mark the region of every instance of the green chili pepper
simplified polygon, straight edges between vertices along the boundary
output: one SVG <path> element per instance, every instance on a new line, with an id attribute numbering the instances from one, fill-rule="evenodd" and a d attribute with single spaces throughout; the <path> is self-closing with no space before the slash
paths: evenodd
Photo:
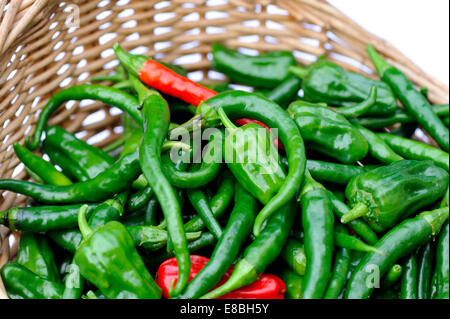
<path id="1" fill-rule="evenodd" d="M 33 233 L 23 232 L 21 235 L 19 250 L 17 256 L 17 262 L 35 274 L 47 280 L 56 282 L 60 282 L 59 274 L 52 251 L 49 246 L 45 238 L 41 236 L 37 237 Z"/>
<path id="2" fill-rule="evenodd" d="M 369 112 L 376 103 L 377 101 L 377 93 L 378 89 L 375 86 L 371 88 L 368 96 L 365 100 L 360 103 L 356 104 L 352 106 L 348 106 L 340 107 L 336 109 L 336 112 L 348 118 L 356 118 Z"/>
<path id="3" fill-rule="evenodd" d="M 219 187 L 216 194 L 211 198 L 210 203 L 210 207 L 213 214 L 216 219 L 220 218 L 223 215 L 233 199 L 234 190 L 235 186 L 234 179 L 230 173 L 226 170 L 219 178 Z M 204 230 L 205 224 L 202 219 L 198 216 L 196 216 L 186 223 L 184 227 L 187 232 L 194 232 Z"/>
<path id="4" fill-rule="evenodd" d="M 272 129 L 277 129 L 279 137 L 285 147 L 289 164 L 289 171 L 284 183 L 276 195 L 265 206 L 259 214 L 255 222 L 253 234 L 258 235 L 263 222 L 295 196 L 302 182 L 306 165 L 305 150 L 303 140 L 296 124 L 286 113 L 282 108 L 275 103 L 257 94 L 253 94 L 240 91 L 222 93 L 201 104 L 198 108 L 198 114 L 184 126 L 190 127 L 200 119 L 203 125 L 219 125 L 220 121 L 216 111 L 221 108 L 231 118 L 248 118 L 260 121 Z"/>
<path id="5" fill-rule="evenodd" d="M 23 181 L 11 180 L 0 180 L 0 189 L 8 190 L 31 197 L 44 203 L 55 204 L 66 204 L 88 202 L 97 202 L 108 198 L 122 191 L 131 185 L 132 181 L 137 178 L 140 172 L 140 168 L 138 156 L 136 152 L 125 156 L 107 170 L 96 177 L 87 181 L 65 186 L 41 185 Z"/>
<path id="6" fill-rule="evenodd" d="M 77 226 L 77 217 L 81 204 L 75 204 L 77 205 L 59 206 L 49 206 L 27 207 L 16 207 L 0 213 L 0 224 L 4 224 L 11 229 L 17 231 L 43 232 L 58 230 L 69 229 Z M 99 205 L 97 204 L 89 205 L 88 216 Z"/>
<path id="7" fill-rule="evenodd" d="M 341 247 L 335 251 L 334 264 L 328 284 L 327 290 L 326 290 L 324 295 L 324 299 L 337 299 L 346 283 L 349 272 L 350 265 L 351 259 L 351 250 L 347 248 Z M 341 225 L 336 225 L 335 229 L 335 233 L 338 232 L 344 234 L 348 234 L 347 228 Z"/>
<path id="8" fill-rule="evenodd" d="M 433 275 L 433 281 L 435 288 L 431 296 L 434 299 L 449 299 L 449 223 L 447 222 L 442 229 L 438 241 L 436 248 L 436 264 L 435 271 Z M 447 208 L 448 211 L 448 205 Z"/>
<path id="9" fill-rule="evenodd" d="M 386 290 L 392 287 L 402 276 L 403 272 L 403 268 L 402 266 L 398 264 L 394 264 L 382 279 L 381 285 L 380 285 L 382 289 Z"/>
<path id="10" fill-rule="evenodd" d="M 235 266 L 232 274 L 226 283 L 201 297 L 201 299 L 214 299 L 239 288 L 252 283 L 257 280 L 259 276 L 279 255 L 287 239 L 289 231 L 293 224 L 297 210 L 296 203 L 293 201 L 281 209 L 269 219 L 265 227 L 260 234 L 245 250 L 242 256 Z"/>
<path id="11" fill-rule="evenodd" d="M 418 299 L 418 287 L 417 283 L 418 275 L 418 268 L 416 255 L 412 254 L 405 263 L 404 268 L 403 274 L 401 282 L 401 299 Z"/>
<path id="12" fill-rule="evenodd" d="M 373 130 L 380 129 L 391 126 L 397 123 L 406 124 L 412 123 L 416 123 L 416 119 L 403 110 L 398 109 L 392 116 L 387 117 L 359 118 L 358 121 L 361 125 L 365 127 Z M 444 104 L 442 105 L 434 105 L 432 108 L 433 112 L 437 115 L 443 120 L 446 116 L 448 119 L 449 111 L 449 104 Z"/>
<path id="13" fill-rule="evenodd" d="M 106 298 L 113 299 L 159 299 L 161 296 L 161 291 L 146 268 L 134 245 L 133 240 L 124 226 L 118 222 L 112 221 L 94 230 L 89 227 L 86 218 L 86 211 L 87 207 L 83 206 L 80 210 L 79 217 L 79 227 L 84 239 L 75 254 L 74 259 L 79 268 L 82 275 L 99 289 Z"/>
<path id="14" fill-rule="evenodd" d="M 256 199 L 248 193 L 237 183 L 235 193 L 235 206 L 231 214 L 226 227 L 215 248 L 208 263 L 194 278 L 178 298 L 185 299 L 192 299 L 201 297 L 216 285 L 235 260 L 239 252 L 242 245 L 251 232 L 254 220 L 258 211 L 258 203 Z"/>
<path id="15" fill-rule="evenodd" d="M 265 97 L 281 106 L 281 107 L 285 108 L 297 97 L 299 92 L 301 88 L 302 80 L 294 75 L 289 75 L 288 77 L 275 87 L 269 91 L 264 92 L 262 93 Z"/>
<path id="16" fill-rule="evenodd" d="M 436 148 L 414 140 L 404 138 L 390 134 L 377 134 L 380 138 L 384 140 L 395 152 L 403 156 L 408 159 L 419 160 L 429 160 L 433 161 L 435 165 L 439 166 L 449 171 L 449 154 L 443 151 Z"/>
<path id="17" fill-rule="evenodd" d="M 378 240 L 378 236 L 364 221 L 360 220 L 353 220 L 346 225 L 353 230 L 357 234 L 370 245 L 374 245 Z M 333 211 L 337 218 L 341 218 L 350 210 L 344 202 L 338 199 L 334 193 L 328 191 L 327 193 L 332 205 Z"/>
<path id="18" fill-rule="evenodd" d="M 243 54 L 237 51 L 232 50 L 218 43 L 212 44 L 213 65 L 214 69 L 224 73 L 229 76 L 232 80 L 244 84 L 264 88 L 272 88 L 280 83 L 289 76 L 289 72 L 288 67 L 296 64 L 296 60 L 291 52 L 283 51 L 272 52 L 255 56 L 251 56 Z"/>
<path id="19" fill-rule="evenodd" d="M 331 183 L 347 185 L 350 180 L 354 177 L 365 172 L 364 168 L 357 166 L 341 164 L 325 162 L 316 160 L 307 160 L 307 168 L 313 178 L 322 182 L 327 182 Z"/>
<path id="20" fill-rule="evenodd" d="M 289 107 L 288 112 L 295 121 L 308 148 L 318 151 L 334 158 L 345 164 L 352 164 L 360 160 L 366 156 L 368 152 L 368 145 L 363 135 L 351 125 L 349 121 L 342 115 L 324 106 L 301 101 L 293 102 Z"/>
<path id="21" fill-rule="evenodd" d="M 29 149 L 33 150 L 37 149 L 41 141 L 41 137 L 50 116 L 64 103 L 71 100 L 81 100 L 88 99 L 100 101 L 104 103 L 118 108 L 130 114 L 136 122 L 142 125 L 142 116 L 139 111 L 139 103 L 135 97 L 117 89 L 98 85 L 78 85 L 60 91 L 51 98 L 41 113 L 32 138 L 27 138 L 26 145 Z"/>
<path id="22" fill-rule="evenodd" d="M 318 60 L 307 68 L 293 67 L 290 68 L 291 72 L 303 79 L 302 88 L 304 92 L 304 99 L 311 102 L 324 102 L 329 105 L 338 106 L 350 106 L 363 101 L 369 96 L 370 91 L 373 87 L 377 87 L 377 102 L 367 114 L 377 116 L 384 116 L 393 114 L 397 108 L 396 98 L 390 87 L 385 83 L 368 78 L 360 74 L 345 71 L 343 68 L 328 60 L 322 55 Z"/>
<path id="23" fill-rule="evenodd" d="M 130 196 L 127 203 L 126 210 L 128 212 L 133 212 L 137 211 L 147 205 L 148 203 L 154 195 L 153 189 L 151 187 L 147 187 L 143 189 Z"/>
<path id="24" fill-rule="evenodd" d="M 433 252 L 432 242 L 430 241 L 422 247 L 419 254 L 418 259 L 418 270 L 417 287 L 418 285 L 417 298 L 420 299 L 430 299 L 431 286 L 430 288 L 432 274 Z"/>
<path id="25" fill-rule="evenodd" d="M 222 236 L 222 232 L 223 232 L 222 228 L 216 219 L 209 205 L 208 201 L 204 192 L 198 189 L 194 190 L 190 190 L 187 192 L 189 200 L 196 211 L 205 224 L 208 230 L 218 239 Z"/>
<path id="26" fill-rule="evenodd" d="M 283 184 L 286 177 L 284 170 L 274 156 L 278 154 L 273 144 L 269 132 L 257 124 L 248 124 L 238 128 L 228 118 L 223 109 L 219 109 L 218 113 L 227 130 L 228 135 L 225 139 L 224 148 L 224 154 L 225 160 L 230 170 L 243 188 L 249 192 L 261 202 L 266 205 L 279 190 Z"/>
<path id="27" fill-rule="evenodd" d="M 372 252 L 383 253 L 373 247 L 367 244 L 355 237 L 341 232 L 335 232 L 334 235 L 334 242 L 335 246 L 352 250 L 360 251 L 365 252 Z"/>
<path id="28" fill-rule="evenodd" d="M 1 276 L 9 297 L 13 299 L 59 299 L 63 296 L 64 286 L 59 283 L 45 279 L 32 272 L 25 267 L 16 262 L 10 262 L 1 268 Z"/>
<path id="29" fill-rule="evenodd" d="M 436 141 L 445 151 L 449 152 L 449 131 L 438 117 L 433 111 L 431 106 L 427 100 L 413 85 L 402 72 L 384 60 L 376 51 L 373 46 L 367 44 L 367 51 L 380 77 L 385 82 L 389 84 L 401 102 L 410 115 L 414 117 L 417 121 Z"/>
<path id="30" fill-rule="evenodd" d="M 380 137 L 371 131 L 358 124 L 357 122 L 353 121 L 352 123 L 359 131 L 364 137 L 368 143 L 369 147 L 369 154 L 373 157 L 377 159 L 381 162 L 385 164 L 390 164 L 394 162 L 402 160 L 403 158 L 392 150 Z"/>
<path id="31" fill-rule="evenodd" d="M 44 139 L 44 141 L 42 149 L 44 153 L 48 155 L 50 159 L 54 164 L 60 166 L 64 174 L 71 178 L 71 180 L 79 182 L 86 181 L 90 179 L 86 171 L 83 169 L 76 163 L 66 156 L 61 152 L 54 148 L 49 146 Z"/>
<path id="32" fill-rule="evenodd" d="M 374 282 L 388 271 L 399 259 L 412 253 L 438 233 L 442 226 L 448 218 L 449 214 L 448 208 L 443 208 L 428 212 L 421 213 L 417 217 L 405 220 L 391 230 L 374 246 L 385 254 L 373 253 L 367 253 L 363 258 L 353 273 L 347 285 L 345 298 L 352 299 L 365 299 L 369 298 L 374 288 Z"/>
<path id="33" fill-rule="evenodd" d="M 161 152 L 165 137 L 167 135 L 170 122 L 170 111 L 167 103 L 158 92 L 148 90 L 138 79 L 132 76 L 131 79 L 139 95 L 139 99 L 142 103 L 142 110 L 144 121 L 144 136 L 139 150 L 140 158 L 140 165 L 145 176 L 150 186 L 154 191 L 157 198 L 161 206 L 164 216 L 167 221 L 169 236 L 173 245 L 179 268 L 179 277 L 175 287 L 171 295 L 175 296 L 181 292 L 188 283 L 190 268 L 190 261 L 186 238 L 181 215 L 181 209 L 179 201 L 172 186 L 164 174 L 161 162 Z"/>
<path id="34" fill-rule="evenodd" d="M 305 182 L 299 198 L 302 210 L 302 224 L 305 236 L 305 252 L 307 260 L 303 286 L 303 299 L 317 299 L 322 298 L 326 290 L 332 267 L 334 219 L 331 202 L 325 189 L 311 177 L 307 170 L 305 178 Z"/>
<path id="35" fill-rule="evenodd" d="M 385 231 L 401 220 L 409 216 L 419 209 L 439 199 L 445 194 L 449 182 L 448 173 L 443 169 L 436 166 L 430 161 L 401 160 L 388 166 L 384 166 L 362 174 L 352 179 L 346 189 L 346 196 L 352 209 L 341 218 L 342 223 L 346 223 L 362 216 L 375 231 Z"/>
<path id="36" fill-rule="evenodd" d="M 25 166 L 38 175 L 45 183 L 55 185 L 59 185 L 63 186 L 72 184 L 72 181 L 68 178 L 62 173 L 57 170 L 52 164 L 46 161 L 40 157 L 34 154 L 30 151 L 24 147 L 17 143 L 14 143 L 14 147 L 15 153 L 19 159 L 23 162 Z"/>
<path id="37" fill-rule="evenodd" d="M 286 292 L 286 298 L 289 299 L 302 299 L 302 290 L 303 282 L 304 278 L 300 276 L 296 273 L 288 269 L 284 269 L 281 273 L 281 277 L 286 286 L 287 291 Z"/>
<path id="38" fill-rule="evenodd" d="M 286 243 L 282 251 L 281 255 L 284 261 L 289 265 L 291 269 L 295 271 L 295 273 L 302 277 L 304 276 L 307 262 L 307 259 L 305 253 L 305 248 L 303 244 L 295 239 L 289 238 Z"/>

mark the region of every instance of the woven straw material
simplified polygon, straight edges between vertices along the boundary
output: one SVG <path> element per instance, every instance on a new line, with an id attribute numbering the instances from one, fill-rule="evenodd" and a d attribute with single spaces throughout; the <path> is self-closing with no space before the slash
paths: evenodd
<path id="1" fill-rule="evenodd" d="M 67 3 L 53 0 L 0 0 L 0 178 L 29 179 L 11 147 L 14 142 L 24 143 L 25 136 L 32 133 L 40 111 L 52 95 L 62 88 L 88 82 L 90 77 L 110 73 L 117 65 L 111 46 L 116 42 L 120 42 L 124 49 L 185 66 L 195 80 L 212 81 L 220 79 L 220 75 L 210 69 L 210 44 L 219 41 L 232 48 L 243 48 L 259 52 L 278 50 L 293 50 L 300 64 L 309 64 L 322 54 L 349 70 L 374 77 L 373 67 L 365 51 L 366 44 L 371 43 L 390 62 L 406 73 L 418 87 L 429 87 L 429 99 L 434 103 L 448 103 L 449 89 L 437 80 L 427 75 L 393 46 L 363 29 L 325 1 L 313 0 L 171 0 L 167 1 L 153 0 L 73 0 Z M 120 137 L 120 112 L 99 103 L 84 102 L 80 103 L 69 103 L 55 114 L 50 121 L 50 125 L 60 125 L 100 148 Z M 0 266 L 15 255 L 16 247 L 9 248 L 8 239 L 9 230 L 0 225 Z M 0 211 L 24 203 L 26 198 L 9 193 L 0 193 Z"/>

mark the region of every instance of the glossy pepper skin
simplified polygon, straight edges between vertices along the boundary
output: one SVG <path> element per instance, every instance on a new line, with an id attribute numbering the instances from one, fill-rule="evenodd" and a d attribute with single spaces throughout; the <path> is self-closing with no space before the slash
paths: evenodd
<path id="1" fill-rule="evenodd" d="M 227 130 L 227 134 L 223 149 L 225 160 L 230 170 L 243 188 L 264 204 L 267 204 L 270 200 L 279 190 L 283 184 L 286 177 L 284 170 L 276 159 L 278 153 L 272 144 L 269 132 L 256 124 L 248 124 L 238 128 L 232 123 L 222 109 L 219 109 L 219 115 Z"/>
<path id="2" fill-rule="evenodd" d="M 186 289 L 176 298 L 187 299 L 199 298 L 217 285 L 222 277 L 227 271 L 237 257 L 242 245 L 251 232 L 255 217 L 258 211 L 258 201 L 241 187 L 237 183 L 235 193 L 235 207 L 234 207 L 222 236 L 220 237 L 208 263 L 187 286 Z"/>
<path id="3" fill-rule="evenodd" d="M 127 93 L 115 88 L 97 85 L 91 84 L 93 85 L 84 85 L 74 86 L 60 91 L 51 98 L 43 110 L 36 125 L 36 129 L 32 137 L 26 139 L 26 146 L 31 150 L 37 149 L 40 145 L 42 134 L 51 115 L 64 103 L 71 100 L 83 100 L 88 99 L 100 101 L 108 105 L 114 106 L 130 114 L 138 123 L 142 124 L 142 117 L 138 110 L 139 104 L 135 97 Z"/>
<path id="4" fill-rule="evenodd" d="M 297 206 L 295 202 L 291 201 L 270 218 L 261 233 L 245 250 L 242 256 L 235 266 L 232 274 L 228 280 L 222 285 L 200 298 L 202 299 L 215 299 L 237 289 L 250 284 L 258 280 L 259 276 L 279 255 L 287 239 L 289 231 L 293 224 L 297 211 Z"/>
<path id="5" fill-rule="evenodd" d="M 9 297 L 13 299 L 61 299 L 64 291 L 64 285 L 56 282 L 45 279 L 36 274 L 35 274 L 25 267 L 16 262 L 10 262 L 1 268 L 1 276 Z"/>
<path id="6" fill-rule="evenodd" d="M 361 215 L 374 230 L 381 232 L 390 228 L 403 219 L 408 217 L 420 208 L 425 206 L 437 200 L 443 196 L 447 189 L 449 181 L 448 173 L 443 169 L 436 166 L 430 161 L 402 160 L 387 166 L 377 168 L 373 170 L 360 175 L 351 180 L 346 189 L 346 196 L 353 211 L 346 214 L 350 215 L 360 208 Z M 345 214 L 342 219 L 347 219 Z"/>
<path id="7" fill-rule="evenodd" d="M 17 143 L 14 143 L 14 148 L 16 156 L 23 162 L 25 166 L 38 175 L 45 183 L 55 185 L 59 185 L 63 186 L 72 184 L 72 181 L 62 173 L 57 170 L 52 164 L 46 161 L 40 157 L 34 154 L 26 148 Z"/>
<path id="8" fill-rule="evenodd" d="M 284 282 L 276 276 L 269 274 L 262 274 L 258 280 L 251 284 L 231 292 L 216 299 L 284 299 L 284 293 L 286 292 L 286 288 Z M 167 260 L 160 265 L 157 272 L 157 283 L 162 289 L 164 298 L 170 298 L 169 291 L 170 284 L 178 275 L 178 269 L 176 259 L 172 258 Z M 190 279 L 194 280 L 203 269 L 210 261 L 207 257 L 195 255 L 190 256 L 192 266 L 191 268 Z M 227 279 L 229 278 L 233 270 L 233 265 L 225 273 L 223 276 L 218 278 L 219 284 L 223 283 Z"/>
<path id="9" fill-rule="evenodd" d="M 139 175 L 140 169 L 138 153 L 134 152 L 125 156 L 107 170 L 96 177 L 87 181 L 65 186 L 42 185 L 23 181 L 9 180 L 0 180 L 0 189 L 8 190 L 31 197 L 43 203 L 54 204 L 70 204 L 88 202 L 96 202 L 105 200 L 127 188 Z"/>
<path id="10" fill-rule="evenodd" d="M 288 78 L 289 72 L 288 68 L 296 64 L 296 60 L 291 52 L 282 51 L 272 52 L 255 56 L 249 56 L 228 48 L 218 43 L 214 43 L 212 46 L 213 66 L 216 70 L 225 74 L 238 83 L 254 86 L 261 88 L 272 88 Z"/>
<path id="11" fill-rule="evenodd" d="M 300 242 L 292 238 L 289 238 L 286 243 L 282 251 L 281 256 L 287 264 L 294 272 L 300 276 L 304 277 L 307 262 L 304 245 Z"/>
<path id="12" fill-rule="evenodd" d="M 436 264 L 435 271 L 433 277 L 433 282 L 435 286 L 435 290 L 432 293 L 432 299 L 449 299 L 449 223 L 447 222 L 442 229 L 438 240 L 436 251 Z"/>
<path id="13" fill-rule="evenodd" d="M 428 212 L 424 212 L 413 218 L 405 220 L 392 229 L 379 240 L 375 246 L 379 250 L 385 253 L 383 254 L 374 252 L 365 254 L 361 261 L 353 272 L 351 277 L 348 282 L 345 294 L 345 299 L 366 299 L 370 297 L 374 288 L 374 276 L 375 270 L 380 278 L 401 258 L 407 256 L 438 234 L 442 226 L 449 217 L 449 212 L 448 207 Z"/>
<path id="14" fill-rule="evenodd" d="M 431 285 L 431 281 L 433 269 L 433 264 L 434 250 L 433 243 L 430 241 L 421 248 L 418 255 L 418 271 L 417 284 L 418 288 L 417 295 L 418 299 L 430 299 Z"/>
<path id="15" fill-rule="evenodd" d="M 418 299 L 418 267 L 417 258 L 415 254 L 408 257 L 403 267 L 403 273 L 401 283 L 401 290 L 400 299 Z"/>
<path id="16" fill-rule="evenodd" d="M 286 113 L 280 106 L 258 95 L 239 91 L 222 93 L 204 103 L 214 110 L 223 109 L 227 116 L 233 119 L 239 117 L 243 117 L 252 118 L 261 121 L 273 129 L 278 129 L 278 136 L 285 147 L 288 160 L 289 169 L 284 182 L 277 194 L 269 201 L 261 211 L 255 221 L 253 233 L 258 236 L 263 223 L 279 209 L 288 203 L 295 195 L 302 183 L 306 166 L 306 159 L 304 141 L 296 124 Z"/>
<path id="17" fill-rule="evenodd" d="M 134 246 L 133 240 L 124 226 L 120 222 L 112 221 L 94 230 L 88 226 L 85 216 L 85 206 L 80 210 L 79 219 L 80 230 L 83 235 L 84 239 L 75 254 L 74 259 L 80 270 L 82 276 L 96 286 L 106 298 L 113 299 L 159 299 L 161 295 L 161 291 L 146 268 L 139 254 Z"/>
<path id="18" fill-rule="evenodd" d="M 328 281 L 332 270 L 332 254 L 334 242 L 334 217 L 331 202 L 326 191 L 321 185 L 314 181 L 307 171 L 304 185 L 299 199 L 301 203 L 302 217 L 302 224 L 305 236 L 305 252 L 307 260 L 303 285 L 303 299 L 318 299 L 322 298 L 327 288 Z"/>
<path id="19" fill-rule="evenodd" d="M 367 44 L 367 51 L 381 79 L 391 87 L 409 114 L 413 116 L 417 121 L 436 141 L 445 151 L 449 152 L 449 130 L 440 119 L 433 111 L 431 106 L 427 100 L 414 86 L 411 81 L 408 80 L 405 74 L 392 65 L 385 61 L 376 51 L 373 46 Z"/>
<path id="20" fill-rule="evenodd" d="M 302 299 L 302 290 L 303 280 L 304 278 L 296 273 L 288 269 L 284 269 L 281 273 L 281 277 L 286 286 L 286 299 Z"/>
<path id="21" fill-rule="evenodd" d="M 323 102 L 335 106 L 350 106 L 363 101 L 369 96 L 370 91 L 373 87 L 377 87 L 377 102 L 367 114 L 374 116 L 384 116 L 393 114 L 397 108 L 396 98 L 392 90 L 386 83 L 368 78 L 359 74 L 346 71 L 341 67 L 321 56 L 317 61 L 306 68 L 292 67 L 291 71 L 303 79 L 302 88 L 304 92 L 304 99 L 311 102 Z"/>
<path id="22" fill-rule="evenodd" d="M 174 189 L 165 175 L 161 162 L 161 156 L 162 146 L 169 129 L 170 119 L 170 111 L 167 102 L 155 91 L 149 91 L 137 78 L 131 77 L 132 81 L 142 103 L 142 110 L 144 121 L 144 136 L 139 151 L 140 165 L 149 185 L 154 191 L 157 198 L 161 206 L 164 216 L 167 221 L 167 226 L 170 240 L 173 245 L 180 269 L 180 276 L 173 291 L 173 295 L 179 294 L 184 288 L 188 282 L 190 263 L 186 237 L 182 220 L 180 203 Z"/>
<path id="23" fill-rule="evenodd" d="M 261 92 L 265 97 L 280 105 L 281 107 L 286 108 L 292 101 L 296 99 L 301 88 L 302 80 L 296 76 L 291 74 L 284 80 L 278 85 L 269 91 Z"/>
<path id="24" fill-rule="evenodd" d="M 332 157 L 345 164 L 353 164 L 365 157 L 368 153 L 368 143 L 362 134 L 342 115 L 324 106 L 301 101 L 298 101 L 291 104 L 288 109 L 289 114 L 295 121 L 308 148 L 318 151 Z"/>

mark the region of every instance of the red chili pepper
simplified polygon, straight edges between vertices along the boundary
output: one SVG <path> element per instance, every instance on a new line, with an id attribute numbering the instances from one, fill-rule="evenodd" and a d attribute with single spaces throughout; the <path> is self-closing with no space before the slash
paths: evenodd
<path id="1" fill-rule="evenodd" d="M 114 47 L 115 52 L 120 61 L 128 71 L 139 77 L 139 79 L 151 87 L 171 96 L 176 97 L 192 105 L 197 106 L 201 103 L 217 95 L 218 93 L 195 82 L 185 77 L 178 74 L 155 60 L 149 59 L 143 56 L 135 56 L 125 52 L 117 43 Z M 239 119 L 247 123 L 256 123 L 271 131 L 266 125 L 259 121 L 248 119 Z M 275 146 L 284 151 L 282 143 L 278 139 L 274 141 Z"/>
<path id="2" fill-rule="evenodd" d="M 284 299 L 284 295 L 286 292 L 286 287 L 283 281 L 276 276 L 269 274 L 262 274 L 256 282 L 229 293 L 221 297 L 220 299 Z M 178 277 L 178 266 L 176 258 L 172 258 L 162 263 L 158 269 L 156 278 L 156 282 L 163 292 L 163 298 L 169 298 L 169 290 L 171 283 L 175 284 Z M 209 259 L 205 257 L 195 255 L 191 255 L 191 270 L 189 280 L 190 281 L 194 278 L 209 261 Z M 225 274 L 217 285 L 216 288 L 226 282 L 231 275 L 234 267 L 232 266 Z"/>

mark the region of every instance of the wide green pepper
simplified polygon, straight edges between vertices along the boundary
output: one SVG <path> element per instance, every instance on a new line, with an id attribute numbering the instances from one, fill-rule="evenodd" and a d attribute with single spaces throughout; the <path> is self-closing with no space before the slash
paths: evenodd
<path id="1" fill-rule="evenodd" d="M 16 262 L 10 262 L 1 268 L 1 277 L 7 291 L 9 298 L 16 299 L 61 299 L 64 291 L 64 285 L 43 278 Z"/>
<path id="2" fill-rule="evenodd" d="M 304 92 L 304 99 L 311 102 L 324 102 L 330 105 L 337 106 L 350 106 L 365 100 L 373 87 L 377 87 L 377 102 L 367 114 L 376 116 L 393 114 L 397 108 L 396 98 L 391 88 L 386 83 L 368 78 L 359 74 L 346 71 L 341 67 L 321 56 L 318 60 L 307 68 L 293 67 L 289 69 L 303 80 L 302 88 Z"/>
<path id="3" fill-rule="evenodd" d="M 223 109 L 219 109 L 218 113 L 223 123 L 227 129 L 227 134 L 224 145 L 224 158 L 230 170 L 242 187 L 264 204 L 267 204 L 272 197 L 277 193 L 283 184 L 286 177 L 286 174 L 276 158 L 278 153 L 271 141 L 272 139 L 269 132 L 257 124 L 248 124 L 238 128 L 229 119 L 226 115 Z"/>
<path id="4" fill-rule="evenodd" d="M 132 238 L 124 226 L 120 222 L 112 221 L 94 230 L 89 227 L 85 216 L 87 207 L 83 206 L 79 214 L 79 226 L 84 239 L 76 252 L 74 257 L 75 263 L 79 266 L 82 276 L 96 286 L 106 298 L 113 299 L 159 299 L 161 295 L 161 290 L 156 284 L 145 266 L 143 261 L 136 249 Z"/>
<path id="5" fill-rule="evenodd" d="M 352 164 L 365 157 L 368 153 L 368 143 L 362 134 L 343 116 L 325 106 L 302 101 L 298 101 L 293 103 L 289 106 L 288 111 L 297 124 L 308 148 L 318 151 L 334 158 L 345 164 Z"/>
<path id="6" fill-rule="evenodd" d="M 341 221 L 345 223 L 360 217 L 363 217 L 375 231 L 385 231 L 412 214 L 420 208 L 432 203 L 444 196 L 449 184 L 449 174 L 443 169 L 436 166 L 430 161 L 402 160 L 387 166 L 380 167 L 355 177 L 350 181 L 346 189 L 346 196 L 352 209 L 342 217 Z"/>

